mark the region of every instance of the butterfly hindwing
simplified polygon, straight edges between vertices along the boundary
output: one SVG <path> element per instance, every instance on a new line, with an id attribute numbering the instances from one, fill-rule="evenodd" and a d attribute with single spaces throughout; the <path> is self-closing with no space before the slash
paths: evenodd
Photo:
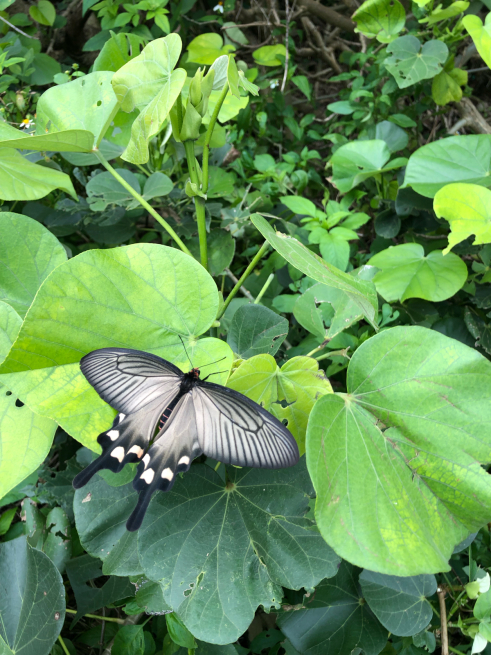
<path id="1" fill-rule="evenodd" d="M 139 528 L 153 493 L 158 490 L 169 491 L 173 486 L 178 473 L 188 471 L 194 458 L 202 454 L 198 439 L 195 409 L 192 394 L 186 394 L 178 402 L 170 417 L 139 464 L 133 484 L 134 488 L 140 492 L 137 506 L 128 520 L 126 529 L 133 531 Z"/>
<path id="2" fill-rule="evenodd" d="M 292 466 L 299 460 L 299 454 L 297 443 L 291 434 L 281 422 L 259 405 L 245 396 L 231 389 L 213 383 L 201 382 L 192 391 L 197 420 L 198 438 L 203 452 L 208 456 L 227 464 L 273 469 Z"/>

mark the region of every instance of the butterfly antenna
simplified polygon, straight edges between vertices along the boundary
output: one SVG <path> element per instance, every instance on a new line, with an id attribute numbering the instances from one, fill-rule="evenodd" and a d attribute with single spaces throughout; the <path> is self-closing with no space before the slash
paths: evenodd
<path id="1" fill-rule="evenodd" d="M 213 375 L 224 373 L 229 372 L 227 371 L 217 371 L 219 372 L 214 372 L 210 374 L 203 379 L 203 381 L 205 381 L 210 377 Z M 221 361 L 220 359 L 219 361 Z"/>
<path id="2" fill-rule="evenodd" d="M 190 363 L 192 368 L 194 368 L 194 366 L 188 354 L 182 338 L 180 335 L 178 335 L 180 339 L 184 349 L 187 357 Z"/>
<path id="3" fill-rule="evenodd" d="M 224 357 L 220 359 L 213 362 L 208 363 L 201 366 L 199 367 L 202 368 L 206 366 L 221 362 L 222 361 L 226 359 L 226 356 L 224 356 Z"/>

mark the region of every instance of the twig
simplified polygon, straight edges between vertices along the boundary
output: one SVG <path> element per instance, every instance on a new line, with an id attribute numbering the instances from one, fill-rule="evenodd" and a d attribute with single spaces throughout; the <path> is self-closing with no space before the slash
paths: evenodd
<path id="1" fill-rule="evenodd" d="M 254 298 L 250 292 L 243 286 L 241 286 L 240 289 L 241 293 L 246 297 L 253 302 L 254 302 Z M 225 271 L 226 275 L 236 284 L 238 283 L 238 278 L 229 270 L 231 269 L 226 268 Z"/>
<path id="2" fill-rule="evenodd" d="M 298 0 L 298 4 L 308 10 L 308 12 L 329 24 L 339 27 L 345 31 L 354 32 L 355 28 L 355 24 L 351 19 L 340 14 L 329 7 L 324 6 L 314 0 Z"/>
<path id="3" fill-rule="evenodd" d="M 243 273 L 228 296 L 221 310 L 217 316 L 217 320 L 219 320 L 226 310 L 231 301 L 235 296 L 239 289 L 241 289 L 243 283 L 254 269 L 260 260 L 269 248 L 269 244 L 266 240 L 261 247 Z"/>
<path id="4" fill-rule="evenodd" d="M 448 134 L 453 134 L 463 127 L 468 126 L 479 134 L 491 134 L 491 127 L 486 120 L 474 105 L 470 99 L 464 97 L 460 102 L 456 103 L 458 111 L 462 118 L 454 125 L 448 129 Z"/>
<path id="5" fill-rule="evenodd" d="M 285 0 L 286 11 L 287 13 L 286 19 L 285 38 L 285 44 L 286 48 L 285 57 L 285 67 L 282 84 L 280 90 L 283 94 L 286 84 L 288 72 L 289 58 L 289 40 L 290 18 L 290 13 L 289 0 Z M 292 8 L 293 11 L 293 5 Z"/>
<path id="6" fill-rule="evenodd" d="M 311 42 L 312 47 L 320 52 L 324 60 L 331 64 L 334 70 L 339 74 L 343 71 L 342 70 L 335 57 L 332 48 L 326 46 L 321 35 L 316 27 L 308 17 L 302 17 L 301 21 L 307 34 L 310 34 L 316 43 L 316 46 Z"/>
<path id="7" fill-rule="evenodd" d="M 39 38 L 34 36 L 30 36 L 14 25 L 5 19 L 4 17 L 0 16 L 0 20 L 1 20 L 10 27 L 22 35 L 30 39 L 34 39 L 39 40 Z"/>
<path id="8" fill-rule="evenodd" d="M 445 600 L 446 590 L 442 586 L 438 586 L 437 591 L 439 602 L 440 610 L 441 632 L 441 640 L 442 644 L 441 655 L 449 655 L 448 635 L 447 626 L 446 609 Z"/>

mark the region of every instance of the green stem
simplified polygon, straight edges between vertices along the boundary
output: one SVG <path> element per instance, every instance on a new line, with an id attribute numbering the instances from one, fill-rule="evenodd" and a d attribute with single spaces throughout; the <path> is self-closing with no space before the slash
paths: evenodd
<path id="1" fill-rule="evenodd" d="M 220 110 L 229 90 L 228 81 L 223 88 L 213 111 L 205 136 L 205 141 L 203 149 L 202 161 L 203 181 L 202 189 L 205 194 L 207 193 L 209 181 L 208 165 L 209 159 L 210 146 L 212 135 Z"/>
<path id="2" fill-rule="evenodd" d="M 256 254 L 251 262 L 246 269 L 228 296 L 216 320 L 218 320 L 222 317 L 231 301 L 235 296 L 244 282 L 268 249 L 269 244 L 266 240 L 260 249 Z"/>
<path id="3" fill-rule="evenodd" d="M 451 608 L 446 621 L 450 621 L 455 612 L 459 609 L 459 602 L 461 599 L 466 593 L 465 588 L 457 597 L 455 601 L 453 606 Z"/>
<path id="4" fill-rule="evenodd" d="M 124 619 L 103 616 L 90 614 L 85 614 L 84 617 L 89 618 L 100 620 L 102 621 L 113 622 L 117 623 L 121 625 L 124 625 L 125 623 Z M 66 608 L 66 612 L 72 614 L 77 614 L 77 611 L 70 609 Z"/>
<path id="5" fill-rule="evenodd" d="M 349 358 L 347 354 L 347 350 L 350 348 L 345 348 L 347 349 L 343 349 L 335 351 L 331 351 L 328 353 L 319 357 L 313 358 L 317 361 L 326 360 L 324 359 L 329 359 L 336 356 L 341 356 L 347 359 L 349 359 Z"/>
<path id="6" fill-rule="evenodd" d="M 274 278 L 274 273 L 271 273 L 262 288 L 255 300 L 253 304 L 259 304 L 259 303 L 266 291 L 270 285 Z"/>
<path id="7" fill-rule="evenodd" d="M 199 196 L 195 196 L 194 198 L 198 228 L 201 264 L 208 271 L 207 239 L 206 241 L 206 224 L 205 203 L 204 199 Z M 192 183 L 196 184 L 199 190 L 200 185 L 194 150 L 194 141 L 188 139 L 184 144 L 190 178 Z"/>
<path id="8" fill-rule="evenodd" d="M 457 649 L 452 647 L 449 645 L 448 647 L 449 651 L 450 651 L 457 654 L 458 655 L 466 655 L 463 652 Z"/>
<path id="9" fill-rule="evenodd" d="M 63 639 L 62 638 L 60 634 L 58 637 L 58 639 L 59 641 L 63 650 L 66 655 L 70 655 L 70 653 Z"/>
<path id="10" fill-rule="evenodd" d="M 191 256 L 191 253 L 169 224 L 164 220 L 152 206 L 139 194 L 119 175 L 98 150 L 95 150 L 94 153 L 100 162 L 127 191 L 155 218 L 175 241 L 182 251 Z"/>
<path id="11" fill-rule="evenodd" d="M 150 172 L 145 169 L 142 165 L 138 164 L 133 164 L 136 166 L 140 169 L 142 173 L 146 175 L 148 177 L 151 175 Z"/>

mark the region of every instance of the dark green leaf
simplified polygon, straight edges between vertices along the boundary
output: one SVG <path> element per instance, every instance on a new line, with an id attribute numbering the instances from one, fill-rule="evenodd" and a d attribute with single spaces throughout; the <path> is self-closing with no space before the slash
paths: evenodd
<path id="1" fill-rule="evenodd" d="M 209 273 L 213 276 L 217 276 L 223 273 L 224 269 L 230 265 L 233 259 L 235 251 L 235 240 L 228 230 L 213 230 L 207 237 Z M 192 254 L 199 260 L 199 241 L 198 237 L 194 237 L 186 242 Z"/>
<path id="2" fill-rule="evenodd" d="M 358 569 L 343 561 L 337 575 L 329 580 L 325 580 L 318 585 L 312 599 L 305 597 L 304 604 L 305 608 L 280 615 L 278 623 L 282 631 L 302 655 L 350 655 L 354 649 L 359 648 L 367 655 L 378 655 L 387 642 L 387 632 L 378 622 L 366 605 L 362 603 L 358 591 Z"/>
<path id="3" fill-rule="evenodd" d="M 289 326 L 286 318 L 280 316 L 274 312 L 263 306 L 252 304 L 240 307 L 233 315 L 227 338 L 228 345 L 242 358 L 246 359 L 258 354 L 266 354 L 275 355 L 288 333 Z"/>
<path id="4" fill-rule="evenodd" d="M 381 236 L 388 239 L 394 238 L 399 233 L 401 225 L 401 220 L 395 211 L 391 209 L 388 209 L 378 214 L 375 220 L 375 230 L 378 236 Z"/>
<path id="5" fill-rule="evenodd" d="M 409 577 L 401 577 L 391 576 L 364 570 L 360 575 L 359 580 L 364 597 L 372 610 L 384 627 L 392 633 L 399 636 L 409 636 L 421 631 L 427 627 L 433 614 L 433 609 L 426 599 L 436 592 L 437 584 L 434 575 L 424 575 Z"/>
<path id="6" fill-rule="evenodd" d="M 0 577 L 2 588 L 0 596 L 0 636 L 14 653 L 25 655 L 47 655 L 60 632 L 63 625 L 65 614 L 65 591 L 62 578 L 57 569 L 45 554 L 29 546 L 25 537 L 0 544 Z M 0 640 L 0 652 L 3 645 Z"/>
<path id="7" fill-rule="evenodd" d="M 195 649 L 197 645 L 193 636 L 178 617 L 173 613 L 166 615 L 166 621 L 169 634 L 174 643 L 180 646 L 190 649 Z"/>
<path id="8" fill-rule="evenodd" d="M 143 626 L 139 625 L 124 625 L 118 632 L 115 637 L 111 651 L 111 655 L 144 655 L 145 643 L 143 633 Z"/>

